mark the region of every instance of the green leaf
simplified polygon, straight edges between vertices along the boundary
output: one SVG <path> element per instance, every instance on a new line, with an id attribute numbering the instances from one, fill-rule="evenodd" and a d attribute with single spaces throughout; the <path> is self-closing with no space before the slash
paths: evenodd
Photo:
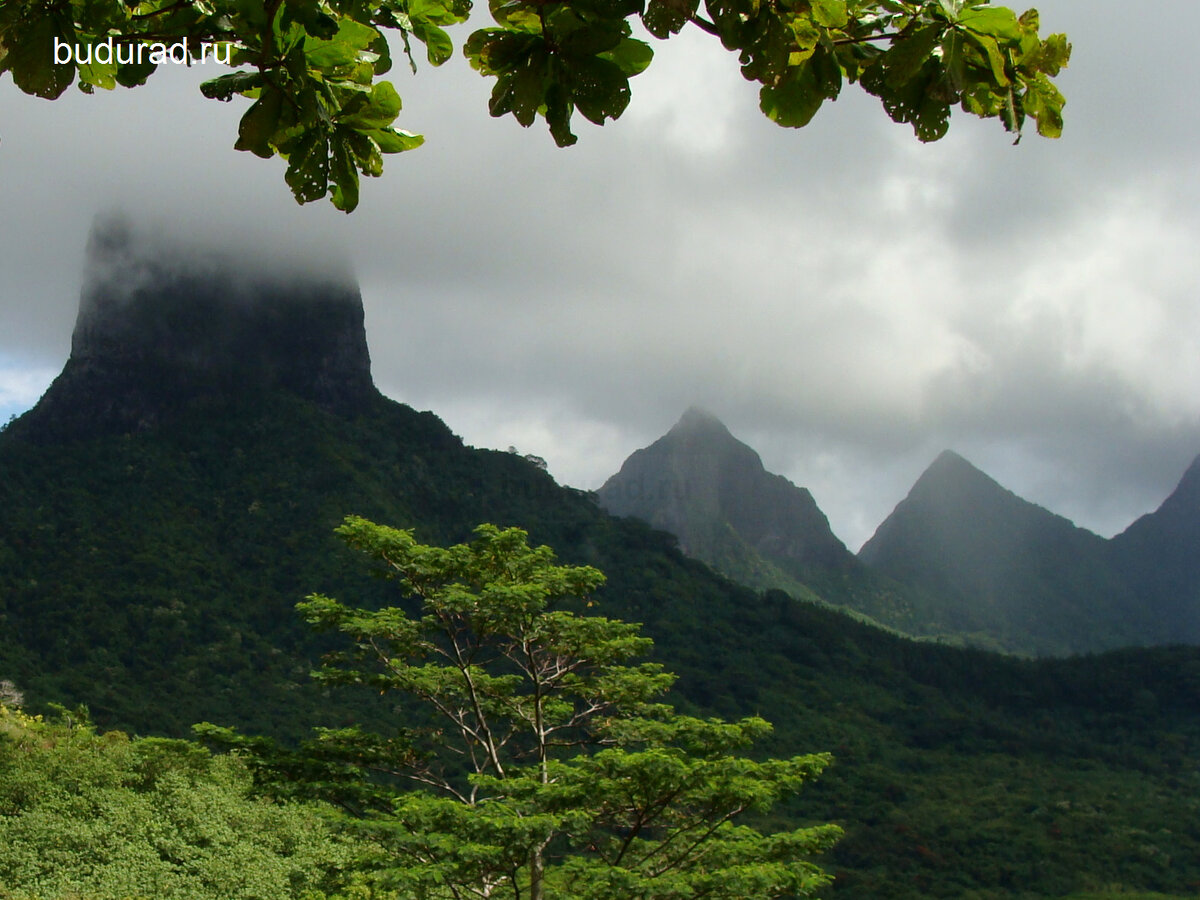
<path id="1" fill-rule="evenodd" d="M 267 87 L 242 117 L 239 124 L 239 136 L 234 149 L 248 151 L 262 158 L 271 158 L 275 152 L 274 142 L 284 126 L 283 113 L 285 99 L 281 93 L 273 87 Z"/>
<path id="2" fill-rule="evenodd" d="M 467 21 L 471 10 L 471 0 L 410 0 L 407 4 L 408 15 L 414 20 L 424 21 L 434 25 L 443 26 L 456 24 Z"/>
<path id="3" fill-rule="evenodd" d="M 398 129 L 389 129 L 385 130 L 368 132 L 368 136 L 375 141 L 383 153 L 397 153 L 417 148 L 425 142 L 423 136 Z"/>
<path id="4" fill-rule="evenodd" d="M 889 86 L 894 88 L 903 85 L 915 76 L 925 65 L 934 47 L 938 45 L 943 32 L 943 26 L 935 23 L 918 29 L 910 34 L 896 40 L 881 58 L 880 63 L 887 71 L 886 79 Z"/>
<path id="5" fill-rule="evenodd" d="M 887 113 L 895 122 L 911 124 L 918 139 L 923 142 L 933 142 L 944 136 L 949 126 L 950 104 L 941 94 L 940 83 L 944 73 L 936 59 L 929 59 L 919 73 L 903 85 L 893 87 L 887 83 L 885 71 L 879 66 L 872 66 L 864 71 L 861 81 L 863 88 L 880 98 Z"/>
<path id="6" fill-rule="evenodd" d="M 1023 100 L 1023 107 L 1026 114 L 1033 117 L 1037 122 L 1037 130 L 1040 135 L 1049 138 L 1061 138 L 1063 126 L 1062 110 L 1065 103 L 1063 96 L 1044 74 L 1040 74 L 1028 83 Z"/>
<path id="7" fill-rule="evenodd" d="M 767 117 L 781 126 L 797 128 L 805 126 L 810 122 L 826 99 L 812 66 L 807 62 L 795 67 L 776 85 L 766 85 L 760 91 L 760 108 Z"/>
<path id="8" fill-rule="evenodd" d="M 615 49 L 625 37 L 624 22 L 618 24 L 603 22 L 592 25 L 586 25 L 576 28 L 557 41 L 557 51 L 566 56 L 590 57 Z"/>
<path id="9" fill-rule="evenodd" d="M 490 0 L 490 10 L 493 18 L 498 25 L 511 32 L 524 32 L 532 34 L 542 34 L 542 19 L 537 8 L 524 0 Z"/>
<path id="10" fill-rule="evenodd" d="M 336 16 L 321 3 L 313 0 L 302 0 L 302 2 L 290 2 L 284 5 L 285 14 L 292 20 L 300 23 L 307 34 L 316 38 L 328 40 L 334 38 L 339 32 L 339 17 Z"/>
<path id="11" fill-rule="evenodd" d="M 69 22 L 55 12 L 42 11 L 35 14 L 32 22 L 12 26 L 3 37 L 6 53 L 0 66 L 0 73 L 9 70 L 17 87 L 24 92 L 45 99 L 56 99 L 74 82 L 76 72 L 74 62 L 57 63 L 54 48 L 61 46 L 70 53 L 74 52 L 75 44 L 81 40 Z"/>
<path id="12" fill-rule="evenodd" d="M 573 146 L 579 139 L 570 131 L 570 121 L 572 106 L 568 100 L 565 88 L 558 82 L 552 82 L 546 92 L 546 101 L 545 116 L 556 145 L 560 147 Z"/>
<path id="13" fill-rule="evenodd" d="M 699 0 L 650 0 L 640 18 L 646 28 L 656 38 L 663 39 L 680 31 L 697 11 Z"/>
<path id="14" fill-rule="evenodd" d="M 348 213 L 354 210 L 359 202 L 359 181 L 358 170 L 354 162 L 352 152 L 346 137 L 340 133 L 343 129 L 335 129 L 330 145 L 331 155 L 329 170 L 329 178 L 335 186 L 332 196 L 332 202 L 336 208 Z"/>
<path id="15" fill-rule="evenodd" d="M 314 127 L 305 131 L 288 144 L 288 167 L 284 177 L 297 200 L 301 204 L 322 198 L 327 194 L 330 175 L 330 157 L 328 136 L 322 127 Z"/>
<path id="16" fill-rule="evenodd" d="M 1025 56 L 1022 60 L 1022 66 L 1031 68 L 1051 76 L 1056 76 L 1068 65 L 1071 53 L 1071 46 L 1064 34 L 1053 34 L 1040 44 L 1034 52 Z"/>
<path id="17" fill-rule="evenodd" d="M 849 18 L 846 0 L 811 0 L 811 5 L 813 21 L 822 26 L 830 28 L 840 28 L 848 24 Z"/>
<path id="18" fill-rule="evenodd" d="M 265 82 L 262 73 L 256 71 L 250 72 L 240 71 L 223 75 L 202 83 L 200 89 L 203 96 L 221 101 L 230 101 L 234 95 L 240 95 L 263 86 Z"/>
<path id="19" fill-rule="evenodd" d="M 117 67 L 116 63 L 99 63 L 94 62 L 79 66 L 78 70 L 81 90 L 93 87 L 99 87 L 106 90 L 113 90 L 117 84 L 116 77 Z"/>
<path id="20" fill-rule="evenodd" d="M 615 48 L 609 51 L 599 54 L 600 58 L 608 60 L 616 64 L 622 73 L 628 77 L 632 77 L 644 71 L 652 62 L 654 54 L 653 48 L 644 42 L 633 38 L 624 38 Z"/>
<path id="21" fill-rule="evenodd" d="M 1002 7 L 978 6 L 963 12 L 956 19 L 957 24 L 964 29 L 980 34 L 988 35 L 1007 42 L 1019 42 L 1022 36 L 1019 22 L 1012 10 Z"/>
<path id="22" fill-rule="evenodd" d="M 335 37 L 327 40 L 309 36 L 304 42 L 304 55 L 310 68 L 320 70 L 331 70 L 352 65 L 360 60 L 372 44 L 377 41 L 380 35 L 375 28 L 344 17 L 341 20 Z"/>
<path id="23" fill-rule="evenodd" d="M 385 129 L 392 125 L 402 108 L 401 99 L 391 82 L 379 82 L 374 85 L 369 93 L 359 93 L 352 97 L 335 117 L 338 124 L 358 130 Z"/>
<path id="24" fill-rule="evenodd" d="M 434 66 L 439 66 L 446 62 L 453 54 L 453 43 L 448 33 L 436 25 L 425 23 L 419 23 L 414 21 L 412 33 L 426 46 L 426 53 L 429 63 Z"/>
<path id="25" fill-rule="evenodd" d="M 968 31 L 964 33 L 969 41 L 983 51 L 986 58 L 996 84 L 1002 87 L 1010 85 L 1011 81 L 1006 71 L 1005 58 L 995 39 L 989 35 Z"/>
<path id="26" fill-rule="evenodd" d="M 578 109 L 588 120 L 601 126 L 607 118 L 616 119 L 622 114 L 631 99 L 628 78 L 615 63 L 595 57 L 571 62 L 568 70 L 571 80 L 571 98 Z"/>

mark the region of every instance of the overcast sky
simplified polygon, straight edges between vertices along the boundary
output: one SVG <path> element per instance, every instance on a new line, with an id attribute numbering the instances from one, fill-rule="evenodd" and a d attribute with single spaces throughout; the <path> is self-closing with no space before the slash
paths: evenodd
<path id="1" fill-rule="evenodd" d="M 600 130 L 580 121 L 578 146 L 558 151 L 545 129 L 487 117 L 488 84 L 458 57 L 441 69 L 391 73 L 406 105 L 398 125 L 427 135 L 424 148 L 386 160 L 383 178 L 364 182 L 361 208 L 348 217 L 325 203 L 296 207 L 282 179 L 283 164 L 231 150 L 244 101 L 221 104 L 199 96 L 200 71 L 168 66 L 144 88 L 86 97 L 74 89 L 54 103 L 24 97 L 4 78 L 0 97 L 0 416 L 31 406 L 68 357 L 88 228 L 96 212 L 114 207 L 173 223 L 181 233 L 250 228 L 264 251 L 319 243 L 346 248 L 361 280 L 376 382 L 388 396 L 437 413 L 470 444 L 539 453 L 561 483 L 596 489 L 630 453 L 664 433 L 690 404 L 703 405 L 760 452 L 767 467 L 810 489 L 840 538 L 857 550 L 941 449 L 954 448 L 1012 490 L 1107 537 L 1160 504 L 1200 449 L 1200 175 L 1196 55 L 1163 35 L 1190 22 L 1194 6 L 1179 0 L 1134 6 L 1114 0 L 1044 0 L 1043 32 L 1067 31 L 1075 49 L 1059 83 L 1068 100 L 1064 138 L 1050 142 L 1030 133 L 1016 148 L 995 121 L 978 122 L 956 112 L 947 139 L 925 147 L 854 87 L 802 131 L 778 129 L 757 112 L 757 93 L 715 41 L 697 32 L 659 45 L 653 66 L 633 81 L 633 102 L 623 119 Z"/>

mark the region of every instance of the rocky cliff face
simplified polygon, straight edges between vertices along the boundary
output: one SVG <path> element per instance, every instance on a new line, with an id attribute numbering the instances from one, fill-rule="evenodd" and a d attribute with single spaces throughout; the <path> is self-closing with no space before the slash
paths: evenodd
<path id="1" fill-rule="evenodd" d="M 930 602 L 917 613 L 926 631 L 966 635 L 978 643 L 1008 651 L 1046 655 L 1079 652 L 1153 642 L 1142 626 L 1134 597 L 1110 559 L 1108 541 L 1011 493 L 956 453 L 946 451 L 935 460 L 860 552 L 858 558 L 876 571 L 925 592 Z"/>
<path id="2" fill-rule="evenodd" d="M 612 514 L 638 517 L 677 536 L 683 551 L 707 562 L 735 578 L 757 586 L 767 586 L 771 580 L 754 571 L 765 562 L 780 568 L 793 578 L 804 580 L 814 569 L 841 569 L 854 564 L 854 558 L 830 529 L 828 521 L 807 490 L 765 470 L 755 450 L 733 437 L 720 421 L 708 413 L 692 407 L 666 435 L 647 448 L 634 452 L 598 492 L 601 504 Z"/>
<path id="3" fill-rule="evenodd" d="M 69 362 L 23 425 L 38 434 L 63 436 L 147 428 L 175 409 L 201 400 L 214 401 L 281 389 L 309 399 L 334 412 L 351 412 L 376 395 L 371 376 L 360 295 L 348 276 L 291 271 L 268 260 L 250 262 L 227 251 L 184 249 L 144 235 L 121 219 L 108 219 L 95 226 L 89 245 L 83 287 Z"/>
<path id="4" fill-rule="evenodd" d="M 1111 541 L 1114 556 L 1128 582 L 1137 585 L 1140 612 L 1152 623 L 1154 638 L 1160 642 L 1200 643 L 1200 456 L 1186 470 L 1177 487 L 1156 511 L 1143 516 Z"/>

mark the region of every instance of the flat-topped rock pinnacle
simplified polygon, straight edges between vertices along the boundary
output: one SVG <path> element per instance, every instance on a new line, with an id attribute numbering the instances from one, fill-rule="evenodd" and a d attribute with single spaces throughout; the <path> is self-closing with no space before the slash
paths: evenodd
<path id="1" fill-rule="evenodd" d="M 202 397 L 212 399 L 265 391 L 284 390 L 338 412 L 350 411 L 377 395 L 371 377 L 361 298 L 353 280 L 336 266 L 324 271 L 273 260 L 268 252 L 252 262 L 244 252 L 178 245 L 142 233 L 121 218 L 98 220 L 90 239 L 79 308 L 68 363 L 35 409 L 30 426 L 41 433 L 72 434 L 144 428 L 172 410 Z"/>

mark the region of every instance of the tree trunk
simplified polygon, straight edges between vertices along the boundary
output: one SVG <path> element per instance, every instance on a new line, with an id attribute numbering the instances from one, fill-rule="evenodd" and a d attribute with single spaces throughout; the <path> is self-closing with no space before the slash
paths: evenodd
<path id="1" fill-rule="evenodd" d="M 530 877 L 529 900 L 544 900 L 544 846 L 538 846 L 530 853 Z"/>

